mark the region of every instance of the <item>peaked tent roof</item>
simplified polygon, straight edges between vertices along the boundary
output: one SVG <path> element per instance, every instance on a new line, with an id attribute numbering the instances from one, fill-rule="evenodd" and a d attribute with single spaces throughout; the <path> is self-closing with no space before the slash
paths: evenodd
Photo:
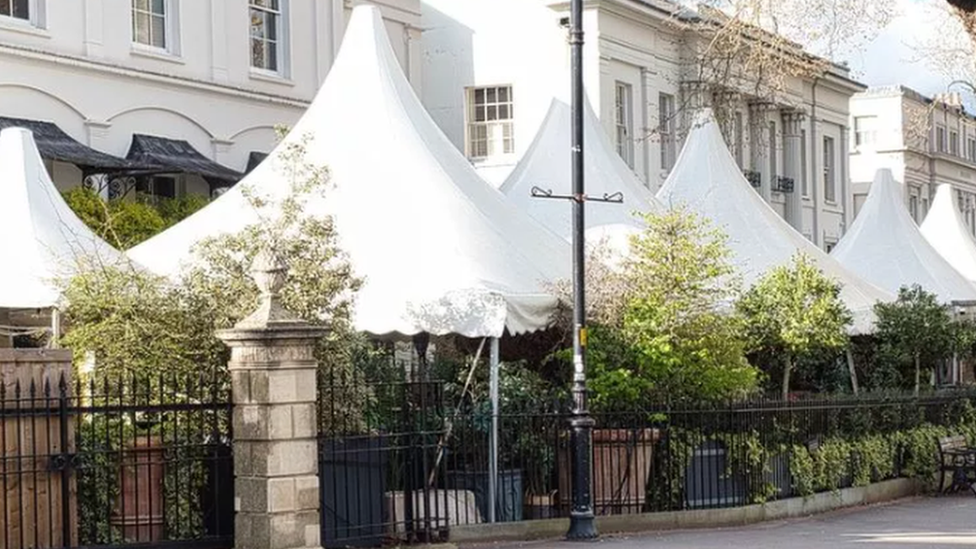
<path id="1" fill-rule="evenodd" d="M 901 185 L 895 181 L 890 168 L 877 170 L 868 197 L 853 224 L 831 253 L 840 263 L 856 274 L 890 292 L 897 293 L 902 286 L 918 284 L 928 291 L 935 293 L 943 302 L 976 300 L 976 287 L 947 262 L 924 237 L 904 206 Z"/>
<path id="2" fill-rule="evenodd" d="M 554 99 L 535 139 L 500 189 L 510 200 L 550 229 L 568 240 L 571 236 L 571 210 L 563 201 L 531 197 L 533 187 L 552 191 L 556 194 L 571 194 L 571 108 L 563 100 Z M 659 210 L 659 205 L 653 195 L 623 161 L 608 139 L 587 100 L 584 112 L 584 167 L 587 195 L 596 197 L 622 192 L 624 204 L 592 204 L 586 211 L 587 229 L 605 225 L 626 224 L 639 227 L 641 222 L 634 215 L 634 211 L 645 212 Z"/>
<path id="3" fill-rule="evenodd" d="M 970 281 L 976 281 L 976 243 L 957 209 L 952 184 L 944 183 L 938 186 L 935 198 L 929 211 L 920 228 L 923 235 L 948 263 Z"/>
<path id="4" fill-rule="evenodd" d="M 348 254 L 355 272 L 366 279 L 356 299 L 354 322 L 359 329 L 376 334 L 456 333 L 468 336 L 500 336 L 506 327 L 514 334 L 547 327 L 558 300 L 545 291 L 543 284 L 568 275 L 568 244 L 510 204 L 501 193 L 484 182 L 428 115 L 398 65 L 378 10 L 371 6 L 355 7 L 337 59 L 314 102 L 283 143 L 243 181 L 202 210 L 167 231 L 130 250 L 130 255 L 158 274 L 176 274 L 182 261 L 191 260 L 191 246 L 204 237 L 238 230 L 257 219 L 241 192 L 248 186 L 260 194 L 278 196 L 288 188 L 279 172 L 290 145 L 307 136 L 306 160 L 329 167 L 333 186 L 306 203 L 306 212 L 333 215 L 342 249 Z"/>
<path id="5" fill-rule="evenodd" d="M 7 259 L 5 266 L 0 271 L 0 308 L 43 308 L 56 305 L 60 294 L 55 284 L 58 278 L 72 275 L 81 260 L 96 260 L 102 263 L 123 260 L 124 256 L 96 235 L 79 219 L 65 202 L 49 177 L 31 132 L 22 128 L 10 128 L 0 131 L 0 236 L 0 256 Z"/>
<path id="6" fill-rule="evenodd" d="M 795 230 L 764 201 L 744 177 L 727 147 L 710 109 L 699 112 L 671 173 L 656 197 L 666 205 L 683 203 L 710 220 L 727 234 L 733 255 L 733 263 L 747 284 L 751 284 L 772 268 L 789 263 L 796 252 L 802 252 L 811 258 L 825 274 L 843 284 L 841 297 L 854 314 L 853 333 L 870 333 L 874 322 L 873 307 L 877 301 L 891 301 L 895 297 L 854 275 Z"/>

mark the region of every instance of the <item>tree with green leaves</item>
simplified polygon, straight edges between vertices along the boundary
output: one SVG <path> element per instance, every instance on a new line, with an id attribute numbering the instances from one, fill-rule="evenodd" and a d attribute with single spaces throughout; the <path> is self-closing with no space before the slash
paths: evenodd
<path id="1" fill-rule="evenodd" d="M 65 282 L 66 328 L 63 344 L 74 351 L 79 360 L 89 352 L 94 354 L 98 372 L 135 370 L 153 375 L 178 369 L 223 371 L 227 358 L 226 348 L 215 336 L 216 330 L 231 327 L 256 309 L 260 295 L 250 273 L 253 261 L 260 252 L 273 253 L 288 266 L 288 277 L 282 292 L 283 305 L 305 321 L 328 328 L 316 351 L 322 368 L 345 389 L 336 397 L 338 418 L 355 428 L 368 402 L 365 390 L 357 390 L 355 363 L 371 350 L 366 338 L 352 329 L 351 307 L 360 283 L 337 243 L 338 238 L 331 217 L 307 213 L 306 202 L 313 195 L 327 194 L 330 187 L 327 169 L 305 162 L 305 140 L 285 146 L 275 165 L 290 186 L 280 197 L 263 196 L 244 188 L 258 221 L 238 232 L 204 240 L 194 250 L 194 260 L 177 281 L 165 280 L 134 268 L 93 266 Z"/>
<path id="2" fill-rule="evenodd" d="M 846 332 L 852 321 L 851 313 L 840 298 L 841 285 L 828 277 L 805 254 L 796 254 L 790 264 L 777 267 L 765 274 L 738 300 L 737 309 L 744 316 L 749 336 L 756 349 L 765 349 L 782 358 L 782 398 L 788 398 L 791 376 L 798 359 L 820 353 L 840 351 L 850 342 Z"/>
<path id="3" fill-rule="evenodd" d="M 938 301 L 936 295 L 926 291 L 920 286 L 916 284 L 900 288 L 898 299 L 891 303 L 877 303 L 874 308 L 877 316 L 876 335 L 880 343 L 897 359 L 912 363 L 914 367 L 914 391 L 917 396 L 920 390 L 922 369 L 930 370 L 939 361 L 951 357 L 959 342 L 961 333 L 957 330 L 949 309 Z"/>
<path id="4" fill-rule="evenodd" d="M 630 345 L 632 351 L 622 356 L 632 364 L 620 365 L 594 381 L 595 388 L 605 381 L 617 387 L 644 384 L 654 396 L 677 400 L 712 400 L 740 397 L 754 391 L 758 384 L 758 373 L 746 360 L 742 323 L 729 305 L 738 294 L 738 283 L 731 263 L 725 235 L 690 210 L 680 207 L 662 213 L 645 215 L 646 230 L 632 239 L 631 253 L 624 266 L 627 294 L 619 338 L 608 338 L 613 345 L 621 338 Z M 630 371 L 619 371 L 622 366 Z"/>
<path id="5" fill-rule="evenodd" d="M 153 202 L 148 202 L 138 197 L 120 198 L 105 200 L 93 189 L 83 186 L 79 186 L 66 191 L 63 196 L 67 204 L 82 221 L 99 236 L 117 248 L 124 250 L 136 245 L 184 219 L 210 202 L 206 196 L 194 195 L 170 199 L 158 199 Z"/>

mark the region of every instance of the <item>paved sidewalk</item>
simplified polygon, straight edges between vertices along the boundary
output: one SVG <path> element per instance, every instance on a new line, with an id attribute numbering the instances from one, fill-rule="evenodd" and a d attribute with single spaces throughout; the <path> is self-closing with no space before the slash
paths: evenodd
<path id="1" fill-rule="evenodd" d="M 639 548 L 670 549 L 834 549 L 840 547 L 890 547 L 894 549 L 930 549 L 944 547 L 976 547 L 976 498 L 967 494 L 942 498 L 915 498 L 885 505 L 855 508 L 803 519 L 765 523 L 739 528 L 658 533 L 617 537 L 605 537 L 591 544 L 554 541 L 476 545 L 466 545 L 462 548 L 495 549 L 577 549 L 588 547 L 605 547 L 609 549 L 635 549 Z"/>

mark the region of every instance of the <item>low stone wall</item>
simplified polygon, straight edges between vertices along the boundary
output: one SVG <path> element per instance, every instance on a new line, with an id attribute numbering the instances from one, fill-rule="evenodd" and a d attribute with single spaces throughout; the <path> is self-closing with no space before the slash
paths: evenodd
<path id="1" fill-rule="evenodd" d="M 925 484 L 915 479 L 895 479 L 860 487 L 845 488 L 835 492 L 821 493 L 806 497 L 792 498 L 760 504 L 731 508 L 650 513 L 634 515 L 622 515 L 597 517 L 597 526 L 600 534 L 611 534 L 740 526 L 765 521 L 802 517 L 849 507 L 885 502 L 920 494 Z M 453 543 L 458 543 L 559 538 L 565 535 L 569 525 L 569 519 L 551 519 L 509 523 L 486 524 L 451 527 L 450 538 Z"/>

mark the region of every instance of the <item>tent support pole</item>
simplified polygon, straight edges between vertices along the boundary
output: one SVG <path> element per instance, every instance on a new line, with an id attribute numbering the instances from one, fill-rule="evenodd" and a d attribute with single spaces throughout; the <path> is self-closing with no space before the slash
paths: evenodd
<path id="1" fill-rule="evenodd" d="M 848 347 L 846 351 L 846 359 L 850 375 L 852 386 L 852 390 L 854 395 L 858 395 L 859 391 L 859 387 L 852 350 Z"/>
<path id="2" fill-rule="evenodd" d="M 492 523 L 496 522 L 496 516 L 498 487 L 498 459 L 499 449 L 498 445 L 499 421 L 499 379 L 500 359 L 499 338 L 492 337 L 490 347 L 490 395 L 492 414 L 489 448 L 488 481 L 488 521 Z"/>

